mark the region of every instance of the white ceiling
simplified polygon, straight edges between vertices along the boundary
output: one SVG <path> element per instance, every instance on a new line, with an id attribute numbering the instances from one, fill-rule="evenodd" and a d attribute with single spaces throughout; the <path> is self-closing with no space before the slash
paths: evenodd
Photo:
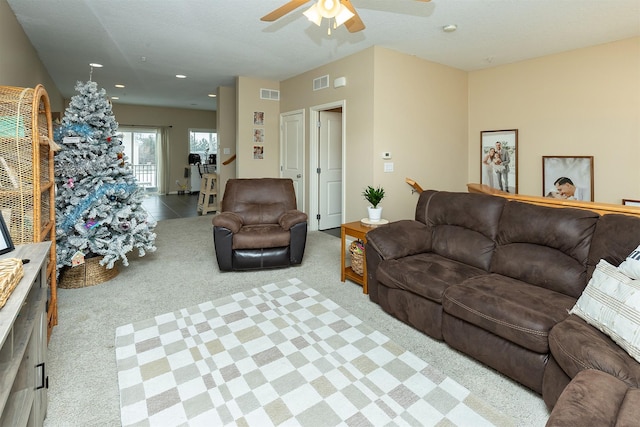
<path id="1" fill-rule="evenodd" d="M 89 80 L 91 62 L 104 63 L 104 68 L 94 69 L 92 79 L 107 90 L 108 96 L 120 96 L 120 103 L 214 110 L 217 102 L 206 95 L 220 86 L 233 86 L 236 75 L 280 81 L 372 46 L 377 45 L 464 70 L 476 70 L 640 35 L 640 0 L 433 0 L 429 3 L 407 0 L 351 0 L 366 26 L 364 31 L 351 34 L 342 26 L 327 36 L 326 20 L 322 27 L 315 26 L 302 15 L 305 5 L 272 23 L 259 21 L 261 17 L 288 1 L 281 0 L 7 0 L 57 86 L 66 98 L 75 95 L 74 82 Z M 442 26 L 456 23 L 458 30 L 452 33 L 442 32 Z M 177 80 L 175 74 L 188 75 L 187 79 Z M 114 88 L 117 83 L 127 85 L 124 89 Z"/>

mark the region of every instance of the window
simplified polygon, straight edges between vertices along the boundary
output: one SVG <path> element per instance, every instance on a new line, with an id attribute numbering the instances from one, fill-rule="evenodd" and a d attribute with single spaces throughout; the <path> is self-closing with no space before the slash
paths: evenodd
<path id="1" fill-rule="evenodd" d="M 199 154 L 202 164 L 216 163 L 213 156 L 210 160 L 210 155 L 217 155 L 217 150 L 218 146 L 217 139 L 217 134 L 215 130 L 209 130 L 203 129 L 199 130 L 195 129 L 189 129 L 190 137 L 190 153 Z"/>
<path id="2" fill-rule="evenodd" d="M 159 137 L 159 133 L 157 129 L 135 129 L 120 128 L 119 130 L 122 134 L 122 140 L 124 147 L 124 151 L 128 161 L 132 166 L 134 174 L 139 185 L 149 191 L 157 191 L 158 176 L 157 165 L 157 158 Z"/>

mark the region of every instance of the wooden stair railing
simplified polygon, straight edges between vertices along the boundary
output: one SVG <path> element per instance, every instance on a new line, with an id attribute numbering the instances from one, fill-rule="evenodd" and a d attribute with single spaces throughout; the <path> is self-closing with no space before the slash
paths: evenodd
<path id="1" fill-rule="evenodd" d="M 468 193 L 478 193 L 494 195 L 517 201 L 558 208 L 576 208 L 592 210 L 602 215 L 616 213 L 636 216 L 640 216 L 640 207 L 633 206 L 594 202 L 573 200 L 557 199 L 549 197 L 524 195 L 508 193 L 495 189 L 483 184 L 471 183 L 467 184 Z"/>
<path id="2" fill-rule="evenodd" d="M 225 166 L 229 164 L 235 160 L 236 158 L 236 154 L 233 155 L 228 159 L 221 164 L 224 165 L 225 165 Z"/>
<path id="3" fill-rule="evenodd" d="M 413 189 L 412 188 L 412 193 L 419 192 L 417 193 L 422 193 L 423 191 L 422 187 L 414 180 L 410 179 L 411 178 L 406 178 L 405 180 L 407 184 L 409 184 Z"/>

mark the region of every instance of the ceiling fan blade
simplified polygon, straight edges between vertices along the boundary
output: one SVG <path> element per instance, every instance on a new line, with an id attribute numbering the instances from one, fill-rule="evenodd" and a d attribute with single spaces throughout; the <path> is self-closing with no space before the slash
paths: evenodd
<path id="1" fill-rule="evenodd" d="M 278 19 L 301 6 L 310 0 L 292 0 L 287 3 L 266 15 L 261 18 L 262 21 L 266 21 L 270 22 Z"/>
<path id="2" fill-rule="evenodd" d="M 349 32 L 353 33 L 361 31 L 366 28 L 364 24 L 350 0 L 340 0 L 342 4 L 354 14 L 354 16 L 344 23 L 345 26 Z"/>

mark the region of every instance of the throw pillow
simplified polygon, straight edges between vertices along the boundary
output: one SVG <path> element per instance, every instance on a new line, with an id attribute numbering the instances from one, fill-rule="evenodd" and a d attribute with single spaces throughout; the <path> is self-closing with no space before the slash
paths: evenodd
<path id="1" fill-rule="evenodd" d="M 632 357 L 640 363 L 640 280 L 635 280 L 626 276 L 615 267 L 604 260 L 600 260 L 595 269 L 591 279 L 570 313 L 575 314 L 610 337 Z"/>
<path id="2" fill-rule="evenodd" d="M 627 276 L 637 280 L 640 279 L 640 244 L 626 259 L 625 261 L 621 263 L 618 269 Z"/>

